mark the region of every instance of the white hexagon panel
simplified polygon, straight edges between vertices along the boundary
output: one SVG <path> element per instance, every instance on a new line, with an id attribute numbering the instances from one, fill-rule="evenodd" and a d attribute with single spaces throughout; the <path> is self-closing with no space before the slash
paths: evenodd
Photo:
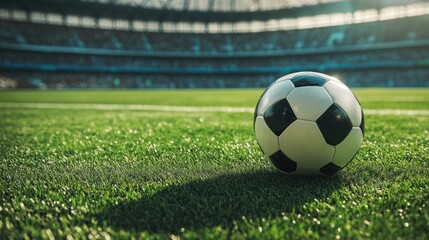
<path id="1" fill-rule="evenodd" d="M 358 127 L 353 127 L 353 128 L 348 135 L 342 142 L 335 146 L 335 153 L 332 162 L 334 164 L 341 168 L 343 168 L 353 159 L 355 155 L 358 151 L 363 140 L 363 134 L 360 128 Z"/>
<path id="2" fill-rule="evenodd" d="M 297 163 L 297 170 L 305 172 L 307 170 L 317 170 L 330 162 L 334 153 L 334 147 L 326 143 L 316 123 L 302 120 L 295 120 L 279 137 L 279 142 L 280 148 L 285 155 Z"/>
<path id="3" fill-rule="evenodd" d="M 270 156 L 279 150 L 278 139 L 278 138 L 271 130 L 267 125 L 263 117 L 259 116 L 257 116 L 255 120 L 255 133 L 257 141 L 260 147 L 264 153 L 268 156 Z"/>
<path id="4" fill-rule="evenodd" d="M 256 114 L 258 116 L 262 116 L 269 107 L 274 103 L 286 98 L 294 89 L 295 88 L 291 81 L 285 81 L 275 82 L 269 87 L 268 87 L 261 97 L 258 104 Z"/>
<path id="5" fill-rule="evenodd" d="M 334 102 L 345 111 L 349 118 L 353 126 L 353 127 L 357 127 L 361 124 L 362 120 L 362 110 L 360 105 L 356 98 L 349 88 L 343 84 L 333 81 L 329 81 L 323 86 L 329 94 Z"/>
<path id="6" fill-rule="evenodd" d="M 288 100 L 297 118 L 302 120 L 315 121 L 333 104 L 333 102 L 329 95 L 323 87 L 315 86 L 307 86 L 303 87 L 299 87 L 295 89 L 287 96 L 287 100 Z"/>

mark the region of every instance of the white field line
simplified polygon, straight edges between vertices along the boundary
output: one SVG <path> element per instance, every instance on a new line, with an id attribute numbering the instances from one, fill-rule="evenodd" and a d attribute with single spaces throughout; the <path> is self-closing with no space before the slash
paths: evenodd
<path id="1" fill-rule="evenodd" d="M 18 103 L 0 102 L 0 108 L 25 108 L 48 109 L 75 109 L 104 110 L 133 110 L 150 111 L 183 112 L 229 112 L 233 113 L 248 112 L 253 112 L 255 108 L 237 107 L 205 107 L 183 106 L 175 106 L 153 105 L 132 105 L 110 104 L 85 104 L 63 103 Z"/>
<path id="2" fill-rule="evenodd" d="M 364 114 L 369 115 L 407 115 L 411 116 L 422 115 L 426 116 L 429 115 L 429 110 L 416 110 L 398 109 L 364 109 Z"/>
<path id="3" fill-rule="evenodd" d="M 214 112 L 237 113 L 253 113 L 255 108 L 245 107 L 206 107 L 184 106 L 175 106 L 153 105 L 131 105 L 109 104 L 85 104 L 63 103 L 22 103 L 0 102 L 0 108 L 19 108 L 42 109 L 59 109 L 102 110 L 129 110 L 152 111 L 179 112 Z M 407 115 L 411 116 L 422 115 L 429 115 L 429 110 L 418 110 L 396 109 L 364 109 L 364 114 L 369 115 Z"/>

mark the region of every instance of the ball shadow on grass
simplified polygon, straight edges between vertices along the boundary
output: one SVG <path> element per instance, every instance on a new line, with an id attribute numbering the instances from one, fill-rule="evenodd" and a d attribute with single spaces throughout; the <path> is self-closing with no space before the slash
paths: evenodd
<path id="1" fill-rule="evenodd" d="M 120 203 L 116 206 L 107 207 L 104 211 L 96 216 L 98 220 L 103 221 L 109 226 L 116 230 L 147 231 L 154 233 L 172 233 L 179 232 L 181 228 L 197 230 L 206 227 L 211 227 L 220 225 L 227 228 L 231 227 L 234 221 L 239 220 L 244 216 L 248 218 L 272 217 L 279 216 L 283 212 L 291 211 L 293 207 L 298 207 L 317 198 L 321 198 L 329 196 L 331 192 L 343 186 L 339 176 L 325 177 L 291 177 L 274 170 L 261 170 L 256 172 L 222 175 L 211 179 L 195 181 L 182 185 L 171 186 L 153 195 L 133 201 Z"/>

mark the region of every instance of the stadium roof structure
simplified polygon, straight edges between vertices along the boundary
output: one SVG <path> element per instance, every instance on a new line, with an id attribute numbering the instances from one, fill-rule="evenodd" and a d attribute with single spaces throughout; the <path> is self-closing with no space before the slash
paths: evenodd
<path id="1" fill-rule="evenodd" d="M 97 18 L 123 19 L 134 20 L 164 22 L 177 22 L 230 23 L 256 21 L 266 21 L 275 19 L 294 18 L 335 13 L 344 13 L 370 9 L 380 9 L 386 7 L 402 5 L 418 2 L 428 2 L 429 0 L 40 0 L 36 1 L 30 0 L 2 0 L 0 3 L 0 8 L 18 10 L 29 12 L 37 11 L 55 13 L 65 15 L 70 15 L 89 16 Z"/>

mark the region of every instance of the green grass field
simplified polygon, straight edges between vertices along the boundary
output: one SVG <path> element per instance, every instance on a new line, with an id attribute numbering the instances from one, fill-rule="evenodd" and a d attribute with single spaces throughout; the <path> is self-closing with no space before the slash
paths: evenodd
<path id="1" fill-rule="evenodd" d="M 287 176 L 277 171 L 259 150 L 253 132 L 253 113 L 200 112 L 69 109 L 45 109 L 10 107 L 5 102 L 42 103 L 87 103 L 186 106 L 215 106 L 254 107 L 263 89 L 251 90 L 111 91 L 0 91 L 0 239 L 44 238 L 49 239 L 95 238 L 216 239 L 304 239 L 309 238 L 344 239 L 429 239 L 429 99 L 429 89 L 354 89 L 365 110 L 378 109 L 420 110 L 422 114 L 400 115 L 367 114 L 365 120 L 365 139 L 359 153 L 349 166 L 336 176 L 311 178 Z"/>

